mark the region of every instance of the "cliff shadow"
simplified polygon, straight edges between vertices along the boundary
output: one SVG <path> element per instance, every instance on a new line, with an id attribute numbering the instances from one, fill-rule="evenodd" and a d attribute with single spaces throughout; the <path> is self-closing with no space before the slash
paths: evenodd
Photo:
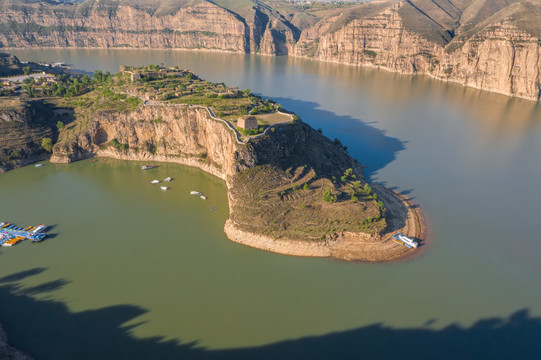
<path id="1" fill-rule="evenodd" d="M 378 323 L 349 330 L 283 341 L 261 346 L 221 350 L 206 349 L 195 342 L 184 342 L 156 337 L 139 339 L 132 336 L 131 330 L 141 324 L 125 325 L 149 310 L 133 305 L 120 305 L 72 313 L 64 303 L 42 296 L 69 284 L 61 279 L 28 288 L 18 282 L 24 279 L 42 273 L 45 269 L 31 269 L 24 272 L 10 275 L 0 279 L 0 317 L 11 340 L 12 345 L 39 359 L 183 359 L 191 360 L 204 359 L 224 360 L 229 359 L 361 359 L 427 359 L 537 359 L 541 351 L 541 317 L 532 317 L 526 308 L 518 311 L 505 318 L 495 317 L 479 320 L 468 328 L 453 324 L 438 330 L 429 327 L 438 320 L 432 319 L 415 328 L 394 328 Z M 40 295 L 42 299 L 35 299 L 35 295 Z"/>
<path id="2" fill-rule="evenodd" d="M 348 116 L 338 115 L 330 111 L 318 108 L 322 105 L 315 102 L 306 101 L 297 99 L 273 97 L 272 99 L 278 103 L 282 104 L 284 108 L 294 112 L 301 117 L 302 120 L 316 129 L 321 129 L 324 135 L 332 140 L 336 138 L 340 140 L 347 148 L 348 153 L 365 167 L 364 172 L 367 180 L 373 182 L 373 177 L 377 172 L 395 159 L 397 153 L 405 149 L 406 142 L 400 140 L 386 135 L 386 131 L 376 128 L 370 123 Z"/>

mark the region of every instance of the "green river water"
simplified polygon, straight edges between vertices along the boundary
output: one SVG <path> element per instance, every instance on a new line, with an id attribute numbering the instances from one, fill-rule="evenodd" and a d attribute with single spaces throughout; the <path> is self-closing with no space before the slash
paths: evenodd
<path id="1" fill-rule="evenodd" d="M 416 257 L 397 263 L 369 264 L 283 256 L 248 248 L 228 241 L 222 231 L 228 212 L 225 182 L 199 170 L 174 164 L 161 164 L 156 170 L 140 171 L 142 163 L 113 160 L 22 168 L 0 175 L 0 221 L 8 220 L 24 227 L 43 221 L 52 227 L 45 242 L 0 249 L 0 316 L 13 344 L 40 359 L 258 358 L 315 359 L 337 358 L 496 359 L 535 359 L 541 351 L 541 239 L 539 235 L 541 160 L 541 109 L 538 104 L 419 77 L 402 76 L 381 71 L 281 57 L 277 58 L 201 52 L 130 50 L 13 50 L 21 60 L 65 61 L 77 69 L 117 71 L 120 64 L 161 63 L 189 68 L 208 80 L 246 88 L 277 101 L 332 138 L 338 137 L 366 168 L 366 177 L 408 195 L 422 208 L 429 225 L 428 245 Z M 148 184 L 150 180 L 174 177 L 167 192 Z M 208 196 L 206 202 L 188 193 L 194 189 Z"/>

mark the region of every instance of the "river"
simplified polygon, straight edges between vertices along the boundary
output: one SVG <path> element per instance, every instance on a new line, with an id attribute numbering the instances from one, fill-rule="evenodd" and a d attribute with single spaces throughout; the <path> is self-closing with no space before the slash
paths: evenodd
<path id="1" fill-rule="evenodd" d="M 406 76 L 376 70 L 283 57 L 267 57 L 192 51 L 48 49 L 10 51 L 23 60 L 63 61 L 87 72 L 96 69 L 118 71 L 119 65 L 166 64 L 188 68 L 207 80 L 237 86 L 275 100 L 332 139 L 338 137 L 364 166 L 368 179 L 404 193 L 421 207 L 429 226 L 427 245 L 419 255 L 403 262 L 371 264 L 283 256 L 248 248 L 228 241 L 221 229 L 228 215 L 225 183 L 197 169 L 167 163 L 143 173 L 139 163 L 113 160 L 22 168 L 0 175 L 0 219 L 26 226 L 41 222 L 53 225 L 50 239 L 40 244 L 28 243 L 0 250 L 0 317 L 14 345 L 41 359 L 274 358 L 284 354 L 296 359 L 372 357 L 391 358 L 530 358 L 541 351 L 541 274 L 539 223 L 541 164 L 541 105 L 421 77 Z M 150 180 L 174 177 L 167 192 L 147 184 Z M 191 190 L 203 191 L 207 201 L 188 195 Z"/>

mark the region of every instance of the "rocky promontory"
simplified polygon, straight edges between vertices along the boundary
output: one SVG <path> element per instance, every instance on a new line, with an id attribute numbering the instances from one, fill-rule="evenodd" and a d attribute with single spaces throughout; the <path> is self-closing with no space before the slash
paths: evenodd
<path id="1" fill-rule="evenodd" d="M 155 0 L 144 1 L 88 0 L 75 4 L 31 0 L 17 1 L 3 0 L 0 4 L 0 47 L 32 48 L 43 47 L 200 49 L 255 54 L 296 56 L 331 62 L 379 68 L 406 74 L 420 74 L 481 89 L 538 101 L 541 95 L 541 0 L 486 1 L 482 0 L 424 0 L 376 1 L 359 4 L 313 2 L 309 4 L 295 4 L 281 0 L 211 1 L 166 2 Z"/>
<path id="2" fill-rule="evenodd" d="M 184 70 L 139 68 L 113 75 L 102 88 L 80 97 L 74 111 L 77 119 L 63 131 L 53 149 L 51 162 L 66 163 L 96 156 L 148 162 L 173 162 L 197 167 L 226 180 L 231 215 L 224 228 L 230 239 L 246 245 L 289 255 L 332 257 L 349 260 L 383 261 L 408 256 L 412 251 L 391 241 L 390 236 L 399 230 L 420 240 L 424 237 L 420 216 L 406 201 L 388 190 L 367 183 L 362 173 L 362 165 L 349 156 L 339 140 L 332 141 L 294 115 L 276 111 L 280 106 L 246 93 L 224 88 L 222 84 L 209 84 Z M 258 121 L 257 129 L 245 131 L 237 120 L 234 106 L 242 111 L 267 113 L 254 118 Z M 151 98 L 159 95 L 159 90 L 150 94 L 142 89 L 158 85 L 166 89 L 185 89 L 186 94 L 160 95 L 168 100 L 142 100 L 138 97 Z M 139 74 L 143 81 L 130 80 L 133 73 Z M 133 94 L 120 96 L 122 101 L 114 100 L 120 92 Z M 215 117 L 214 112 L 220 112 L 224 118 Z M 150 72 L 156 75 L 153 79 L 146 77 Z M 206 90 L 198 90 L 202 84 L 206 84 Z M 209 105 L 195 104 L 196 99 Z M 225 108 L 234 113 L 227 116 Z M 245 109 L 245 101 L 252 103 Z M 189 98 L 193 104 L 184 103 Z"/>

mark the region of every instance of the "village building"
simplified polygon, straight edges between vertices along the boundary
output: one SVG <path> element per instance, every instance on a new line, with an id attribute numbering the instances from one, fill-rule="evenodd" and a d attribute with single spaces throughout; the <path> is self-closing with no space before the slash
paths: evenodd
<path id="1" fill-rule="evenodd" d="M 239 118 L 237 124 L 239 128 L 246 130 L 250 130 L 257 129 L 258 125 L 257 120 L 255 116 L 245 116 Z"/>

